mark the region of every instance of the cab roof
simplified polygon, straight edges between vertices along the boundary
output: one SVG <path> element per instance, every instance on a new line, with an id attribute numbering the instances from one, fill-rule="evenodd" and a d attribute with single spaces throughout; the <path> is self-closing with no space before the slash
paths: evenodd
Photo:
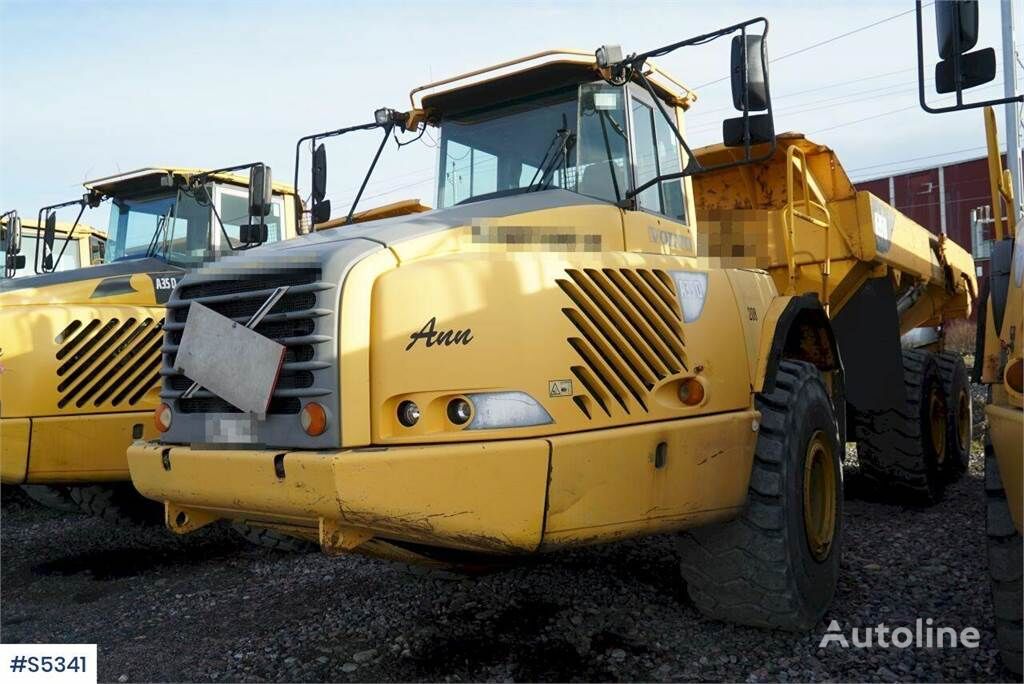
<path id="1" fill-rule="evenodd" d="M 553 49 L 532 54 L 423 85 L 410 91 L 410 101 L 414 109 L 425 110 L 427 121 L 435 122 L 445 116 L 560 87 L 592 81 L 602 77 L 593 52 L 570 49 Z M 648 59 L 644 74 L 661 97 L 671 104 L 688 108 L 696 99 L 696 93 Z"/>
<path id="2" fill-rule="evenodd" d="M 159 166 L 144 168 L 87 181 L 82 184 L 88 190 L 106 194 L 131 195 L 155 190 L 168 186 L 162 180 L 176 176 L 186 181 L 201 174 L 208 173 L 207 169 L 180 167 Z M 211 176 L 214 180 L 248 188 L 248 176 L 231 173 L 217 173 Z M 273 182 L 273 192 L 286 195 L 295 195 L 295 190 L 290 184 Z"/>

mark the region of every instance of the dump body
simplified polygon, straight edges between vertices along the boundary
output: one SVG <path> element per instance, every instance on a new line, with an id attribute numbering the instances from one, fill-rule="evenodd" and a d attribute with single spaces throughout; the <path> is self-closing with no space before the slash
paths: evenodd
<path id="1" fill-rule="evenodd" d="M 897 285 L 895 294 L 909 296 L 899 316 L 901 334 L 920 326 L 936 326 L 947 320 L 968 317 L 978 293 L 972 255 L 944 236 L 932 233 L 869 192 L 855 190 L 833 151 L 798 134 L 780 134 L 774 155 L 769 162 L 701 175 L 694 181 L 701 239 L 706 241 L 705 252 L 725 265 L 761 268 L 770 272 L 780 292 L 791 294 L 817 293 L 833 317 L 839 315 L 851 297 L 869 279 L 890 272 Z M 718 162 L 731 153 L 726 147 L 714 146 L 696 151 L 704 163 Z"/>

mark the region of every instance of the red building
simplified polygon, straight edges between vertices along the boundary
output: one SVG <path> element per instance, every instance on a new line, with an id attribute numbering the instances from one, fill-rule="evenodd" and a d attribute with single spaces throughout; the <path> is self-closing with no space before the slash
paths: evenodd
<path id="1" fill-rule="evenodd" d="M 936 234 L 944 234 L 974 255 L 979 280 L 988 276 L 989 261 L 993 232 L 991 220 L 991 200 L 986 157 L 973 159 L 855 182 L 858 190 L 866 190 L 887 201 L 900 211 Z"/>

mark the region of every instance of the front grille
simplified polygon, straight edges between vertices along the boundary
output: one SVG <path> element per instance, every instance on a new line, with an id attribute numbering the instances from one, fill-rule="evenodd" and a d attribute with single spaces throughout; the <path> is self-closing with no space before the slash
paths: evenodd
<path id="1" fill-rule="evenodd" d="M 573 305 L 561 309 L 579 334 L 566 339 L 580 361 L 568 369 L 585 391 L 572 397 L 578 408 L 588 419 L 598 407 L 608 417 L 619 410 L 628 415 L 635 411 L 647 413 L 652 390 L 664 380 L 686 370 L 686 361 L 681 312 L 672 278 L 660 269 L 567 269 L 567 277 L 556 281 Z"/>
<path id="2" fill-rule="evenodd" d="M 78 408 L 108 406 L 135 406 L 159 381 L 160 352 L 162 320 L 129 317 L 125 319 L 112 318 L 107 320 L 94 319 L 86 323 L 75 319 L 55 337 L 55 344 L 59 345 L 55 356 L 59 364 L 57 368 L 57 406 L 62 409 L 72 405 Z"/>
<path id="3" fill-rule="evenodd" d="M 286 347 L 285 359 L 268 408 L 268 414 L 297 414 L 301 409 L 302 399 L 330 394 L 325 382 L 318 385 L 318 372 L 328 368 L 328 363 L 317 360 L 316 349 L 333 338 L 327 331 L 318 331 L 318 320 L 330 314 L 330 309 L 318 307 L 319 293 L 332 288 L 331 284 L 320 281 L 320 271 L 316 269 L 298 269 L 268 274 L 239 274 L 232 279 L 208 280 L 183 284 L 167 304 L 168 312 L 164 345 L 164 386 L 161 396 L 176 402 L 177 410 L 186 414 L 219 413 L 240 413 L 238 409 L 205 389 L 198 390 L 189 399 L 181 399 L 181 394 L 191 386 L 191 380 L 174 370 L 176 356 L 188 315 L 188 308 L 192 302 L 197 302 L 244 325 L 277 287 L 288 286 L 289 290 L 271 309 L 254 330 Z"/>

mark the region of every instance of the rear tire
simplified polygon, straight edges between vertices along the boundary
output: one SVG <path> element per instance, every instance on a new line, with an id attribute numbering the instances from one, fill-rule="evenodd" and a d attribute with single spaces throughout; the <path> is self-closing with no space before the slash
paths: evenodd
<path id="1" fill-rule="evenodd" d="M 27 496 L 37 503 L 47 508 L 67 513 L 82 513 L 81 509 L 71 496 L 69 487 L 52 485 L 21 485 L 22 489 Z"/>
<path id="2" fill-rule="evenodd" d="M 987 501 L 986 518 L 988 570 L 991 589 L 997 646 L 1003 663 L 1007 668 L 1018 675 L 1022 673 L 1022 607 L 1024 600 L 1022 587 L 1022 539 L 1013 522 L 999 474 L 997 462 L 990 445 L 986 445 L 985 470 L 985 485 Z"/>
<path id="3" fill-rule="evenodd" d="M 680 535 L 681 569 L 691 599 L 704 614 L 716 619 L 755 626 L 800 631 L 810 630 L 821 620 L 835 593 L 842 547 L 842 487 L 841 449 L 833 406 L 817 369 L 806 362 L 784 361 L 779 365 L 774 392 L 756 397 L 756 406 L 762 415 L 749 486 L 747 506 L 739 518 L 726 523 L 693 530 Z"/>
<path id="4" fill-rule="evenodd" d="M 235 532 L 252 544 L 279 552 L 292 553 L 307 553 L 316 550 L 316 545 L 307 540 L 285 534 L 273 529 L 255 526 L 242 522 L 235 522 L 231 524 Z"/>
<path id="5" fill-rule="evenodd" d="M 82 511 L 118 526 L 131 527 L 153 526 L 162 524 L 164 519 L 164 510 L 162 504 L 144 497 L 136 491 L 130 483 L 112 483 L 112 484 L 70 487 L 71 495 Z"/>
<path id="6" fill-rule="evenodd" d="M 942 466 L 942 475 L 947 482 L 955 482 L 965 473 L 969 465 L 972 436 L 972 400 L 967 370 L 961 355 L 953 352 L 943 352 L 935 356 L 938 366 L 948 410 L 945 457 Z"/>
<path id="7" fill-rule="evenodd" d="M 944 486 L 940 462 L 946 449 L 946 418 L 945 397 L 937 364 L 932 354 L 918 350 L 903 350 L 904 383 L 907 401 L 904 408 L 870 412 L 857 411 L 857 451 L 861 475 L 875 490 L 896 503 L 930 505 L 941 500 Z M 933 423 L 942 420 L 941 429 Z"/>

